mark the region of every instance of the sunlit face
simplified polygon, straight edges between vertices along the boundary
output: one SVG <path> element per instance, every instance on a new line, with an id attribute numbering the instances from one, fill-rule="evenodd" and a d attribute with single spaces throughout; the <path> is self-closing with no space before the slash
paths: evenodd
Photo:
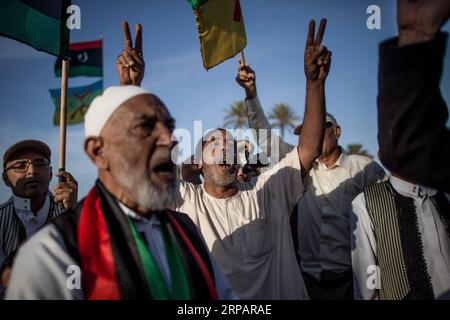
<path id="1" fill-rule="evenodd" d="M 25 198 L 32 198 L 47 194 L 49 189 L 49 184 L 51 180 L 52 176 L 49 160 L 37 151 L 29 149 L 31 150 L 21 150 L 12 155 L 7 163 L 6 162 L 4 179 L 6 184 L 10 187 L 13 193 L 17 196 Z"/>
<path id="2" fill-rule="evenodd" d="M 178 183 L 176 176 L 176 166 L 171 159 L 171 152 L 177 142 L 171 140 L 175 122 L 161 100 L 155 96 L 146 94 L 137 96 L 125 102 L 115 113 L 114 117 L 102 133 L 109 146 L 104 149 L 109 160 L 111 176 L 141 207 L 151 210 L 161 210 L 168 206 L 171 200 Z"/>
<path id="3" fill-rule="evenodd" d="M 202 171 L 205 178 L 205 183 L 212 183 L 219 186 L 228 186 L 236 181 L 237 169 L 237 159 L 236 142 L 232 135 L 225 130 L 215 130 L 206 135 L 202 155 Z"/>

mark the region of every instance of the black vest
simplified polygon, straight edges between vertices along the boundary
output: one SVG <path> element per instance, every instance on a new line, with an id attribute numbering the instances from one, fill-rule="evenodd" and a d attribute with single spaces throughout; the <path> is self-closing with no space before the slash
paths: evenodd
<path id="1" fill-rule="evenodd" d="M 367 209 L 372 222 L 377 243 L 377 255 L 380 272 L 381 285 L 379 296 L 381 300 L 421 299 L 434 299 L 434 294 L 430 276 L 424 256 L 422 239 L 419 230 L 416 210 L 413 199 L 399 194 L 392 186 L 388 180 L 365 188 L 364 193 Z M 438 211 L 448 236 L 450 237 L 449 227 L 450 223 L 450 202 L 443 193 L 438 193 L 430 198 Z"/>

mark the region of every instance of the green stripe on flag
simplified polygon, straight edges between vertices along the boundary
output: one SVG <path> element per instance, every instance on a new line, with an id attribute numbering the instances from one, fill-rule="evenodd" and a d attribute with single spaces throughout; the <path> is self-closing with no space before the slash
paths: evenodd
<path id="1" fill-rule="evenodd" d="M 102 77 L 103 75 L 103 68 L 101 67 L 87 66 L 78 66 L 74 67 L 70 67 L 69 70 L 69 76 L 72 77 L 78 76 L 97 77 Z M 57 69 L 55 72 L 55 76 L 60 77 L 61 77 L 62 69 Z"/>
<path id="2" fill-rule="evenodd" d="M 69 30 L 65 25 L 65 15 L 59 20 L 46 15 L 41 12 L 30 7 L 18 0 L 9 0 L 7 1 L 2 1 L 2 6 L 0 12 L 0 34 L 25 43 L 33 47 L 38 50 L 62 57 L 66 57 L 68 53 L 69 37 Z M 61 7 L 63 7 L 71 1 L 51 0 Z"/>
<path id="3" fill-rule="evenodd" d="M 199 7 L 202 5 L 209 1 L 210 0 L 188 0 L 188 2 L 189 2 L 193 10 L 200 8 Z"/>

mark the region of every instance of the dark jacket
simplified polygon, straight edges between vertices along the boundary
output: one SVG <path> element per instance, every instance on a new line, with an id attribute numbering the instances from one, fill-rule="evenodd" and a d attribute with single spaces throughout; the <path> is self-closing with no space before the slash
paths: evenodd
<path id="1" fill-rule="evenodd" d="M 440 82 L 442 74 L 447 34 L 439 33 L 434 40 L 404 47 L 399 47 L 397 38 L 388 40 L 380 44 L 379 83 L 378 106 L 378 138 L 381 161 L 389 170 L 413 182 L 436 188 L 446 192 L 450 192 L 450 130 L 446 128 L 448 113 L 447 107 L 440 90 Z"/>

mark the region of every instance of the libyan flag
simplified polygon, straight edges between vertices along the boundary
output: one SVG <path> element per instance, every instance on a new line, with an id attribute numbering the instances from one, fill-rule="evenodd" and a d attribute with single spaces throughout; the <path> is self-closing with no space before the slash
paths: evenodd
<path id="1" fill-rule="evenodd" d="M 69 37 L 69 30 L 66 26 L 66 21 L 69 15 L 65 12 L 70 4 L 70 0 L 9 0 L 5 1 L 1 1 L 0 14 L 0 35 L 14 39 L 29 45 L 40 51 L 61 57 L 67 57 L 68 53 Z"/>
<path id="2" fill-rule="evenodd" d="M 195 14 L 201 46 L 201 50 L 204 66 L 207 70 L 234 56 L 245 48 L 247 43 L 242 13 L 239 0 L 188 0 Z"/>
<path id="3" fill-rule="evenodd" d="M 89 106 L 95 97 L 101 94 L 103 89 L 103 80 L 100 80 L 90 85 L 77 87 L 68 88 L 67 93 L 67 125 L 76 124 L 84 122 L 84 116 L 88 110 Z M 57 126 L 60 124 L 60 109 L 61 89 L 50 89 L 51 98 L 56 108 L 55 111 L 53 121 L 54 125 Z"/>
<path id="4" fill-rule="evenodd" d="M 92 77 L 103 77 L 102 58 L 103 44 L 102 40 L 97 40 L 95 41 L 76 43 L 71 43 L 69 46 L 69 55 L 70 59 L 69 66 L 69 77 L 85 76 Z M 54 68 L 56 77 L 60 77 L 62 72 L 62 60 L 60 57 L 56 62 Z"/>

